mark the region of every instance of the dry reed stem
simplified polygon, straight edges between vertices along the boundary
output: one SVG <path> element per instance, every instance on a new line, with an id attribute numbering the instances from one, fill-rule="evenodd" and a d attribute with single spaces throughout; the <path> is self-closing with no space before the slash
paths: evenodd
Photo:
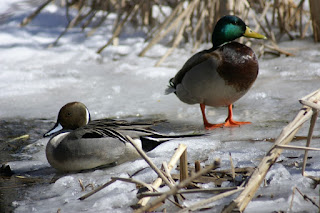
<path id="1" fill-rule="evenodd" d="M 314 128 L 318 115 L 318 111 L 313 108 L 313 114 L 310 122 L 310 126 L 308 134 L 307 142 L 306 143 L 306 147 L 309 147 L 311 142 L 313 132 Z M 305 176 L 306 176 L 305 171 L 306 164 L 308 155 L 308 150 L 305 150 L 304 158 L 303 160 L 302 171 L 302 175 Z"/>
<path id="2" fill-rule="evenodd" d="M 117 180 L 112 180 L 108 182 L 99 187 L 92 191 L 80 197 L 79 200 L 83 200 L 98 192 L 99 191 L 115 182 Z"/>
<path id="3" fill-rule="evenodd" d="M 138 180 L 131 178 L 114 177 L 111 177 L 112 180 L 118 180 L 130 183 L 133 183 L 137 185 L 140 185 L 147 188 L 147 189 L 151 191 L 155 191 L 156 189 L 153 188 L 151 184 L 148 184 Z M 172 199 L 167 199 L 175 205 L 180 208 L 182 208 L 182 206 L 176 202 L 171 200 Z"/>
<path id="4" fill-rule="evenodd" d="M 318 110 L 320 110 L 320 106 L 313 100 L 311 101 L 305 100 L 310 97 L 305 97 L 300 100 L 301 105 L 302 104 L 311 107 L 313 110 L 313 114 L 310 122 L 310 126 L 307 139 L 306 146 L 307 147 L 309 147 L 311 142 L 313 132 L 314 128 L 318 115 Z M 306 149 L 305 151 L 302 168 L 302 175 L 304 176 L 308 176 L 305 172 L 306 165 L 308 154 L 308 150 Z M 312 149 L 314 149 L 313 147 Z"/>
<path id="5" fill-rule="evenodd" d="M 81 0 L 64 5 L 66 8 L 66 14 L 69 24 L 59 36 L 49 47 L 56 45 L 61 37 L 71 28 L 82 22 L 82 30 L 88 27 L 94 18 L 99 18 L 97 14 L 100 11 L 107 13 L 102 16 L 95 26 L 87 33 L 87 36 L 92 35 L 98 27 L 102 26 L 103 21 L 107 18 L 108 14 L 117 11 L 117 18 L 113 23 L 112 36 L 105 45 L 99 48 L 96 52 L 100 53 L 118 37 L 126 23 L 130 22 L 135 25 L 138 21 L 139 26 L 147 26 L 151 33 L 146 40 L 152 39 L 140 53 L 139 56 L 144 56 L 147 50 L 148 50 L 170 32 L 178 29 L 178 33 L 173 36 L 173 44 L 156 64 L 156 66 L 160 65 L 172 52 L 178 45 L 184 37 L 187 41 L 192 39 L 193 43 L 192 53 L 196 50 L 202 42 L 209 42 L 211 39 L 211 34 L 214 24 L 221 16 L 228 13 L 240 16 L 246 21 L 249 11 L 256 23 L 256 29 L 261 28 L 270 39 L 275 42 L 280 40 L 281 36 L 287 34 L 289 38 L 294 39 L 290 32 L 298 30 L 301 38 L 305 37 L 306 32 L 312 22 L 311 17 L 305 27 L 303 25 L 302 18 L 309 17 L 309 13 L 304 11 L 303 6 L 304 0 L 301 0 L 297 6 L 291 1 L 283 1 L 275 0 L 273 5 L 271 1 L 262 0 L 255 4 L 255 7 L 251 7 L 248 0 L 242 1 L 231 0 L 227 2 L 214 0 L 201 1 L 197 0 L 166 2 L 168 1 L 150 1 L 138 0 L 130 2 L 124 1 L 115 1 Z M 152 17 L 152 11 L 154 6 L 158 6 L 161 13 L 165 16 L 167 15 L 162 11 L 162 6 L 171 7 L 172 11 L 162 22 Z M 21 26 L 26 25 L 48 5 L 53 0 L 47 0 L 44 4 L 40 5 L 36 10 L 21 22 Z M 68 11 L 71 6 L 79 11 L 75 18 L 71 20 Z M 274 14 L 270 23 L 266 15 L 270 11 Z M 280 32 L 276 37 L 273 31 L 276 27 Z M 190 7 L 195 1 L 199 1 L 190 12 Z M 89 12 L 84 13 L 85 8 L 90 8 Z M 121 20 L 122 15 L 125 14 L 125 18 Z M 186 5 L 186 10 L 182 7 Z M 189 10 L 190 15 L 186 15 Z M 313 28 L 314 31 L 319 28 Z M 157 25 L 153 25 L 157 21 Z M 139 13 L 139 16 L 134 15 Z M 183 23 L 190 21 L 190 23 Z M 273 50 L 278 51 L 278 49 Z"/>
<path id="6" fill-rule="evenodd" d="M 183 33 L 185 30 L 187 23 L 190 22 L 190 17 L 193 11 L 195 6 L 198 4 L 199 0 L 193 0 L 189 5 L 187 9 L 185 10 L 186 14 L 185 14 L 183 23 L 181 25 L 177 35 L 176 35 L 174 40 L 173 43 L 172 47 L 167 50 L 167 51 L 162 57 L 155 65 L 156 67 L 160 65 L 168 56 L 172 54 L 173 51 L 178 45 L 182 39 L 183 37 L 182 38 Z"/>
<path id="7" fill-rule="evenodd" d="M 272 46 L 267 44 L 264 44 L 264 46 L 272 50 L 279 52 L 281 54 L 283 54 L 287 56 L 293 56 L 295 55 L 291 53 L 279 48 L 274 42 Z"/>
<path id="8" fill-rule="evenodd" d="M 231 153 L 229 153 L 230 167 L 231 167 L 230 172 L 231 170 L 231 175 L 234 181 L 236 175 L 235 170 L 235 169 L 232 158 Z"/>
<path id="9" fill-rule="evenodd" d="M 168 179 L 162 172 L 152 161 L 145 153 L 140 147 L 138 147 L 130 136 L 126 136 L 126 137 L 131 144 L 133 146 L 134 146 L 137 151 L 140 155 L 149 165 L 158 175 L 170 188 L 173 187 L 173 186 Z"/>
<path id="10" fill-rule="evenodd" d="M 303 39 L 304 39 L 308 30 L 311 25 L 312 20 L 310 19 L 312 18 L 310 18 L 305 26 L 303 30 L 300 38 Z"/>
<path id="11" fill-rule="evenodd" d="M 200 13 L 200 17 L 198 19 L 197 23 L 192 32 L 192 35 L 195 36 L 196 36 L 196 31 L 197 33 L 201 25 L 204 20 L 205 16 L 209 15 L 208 14 L 208 12 L 209 11 L 205 10 L 204 11 Z M 199 9 L 201 5 L 200 3 L 199 7 Z"/>
<path id="12" fill-rule="evenodd" d="M 316 148 L 308 147 L 301 146 L 287 145 L 275 145 L 275 148 L 283 149 L 296 150 L 312 151 L 320 151 L 320 148 Z"/>
<path id="13" fill-rule="evenodd" d="M 171 175 L 169 170 L 168 165 L 166 162 L 163 162 L 162 166 L 162 170 L 163 169 L 165 174 L 169 180 L 172 184 L 175 184 L 175 182 Z"/>
<path id="14" fill-rule="evenodd" d="M 294 13 L 290 18 L 289 17 L 288 24 L 293 25 L 295 25 L 293 24 L 297 21 L 296 20 L 299 12 L 300 14 L 300 18 L 302 17 L 302 13 L 304 0 L 301 0 L 298 5 L 295 9 Z"/>
<path id="15" fill-rule="evenodd" d="M 148 38 L 146 38 L 146 41 L 152 38 L 158 37 L 160 36 L 162 32 L 172 20 L 181 9 L 183 5 L 183 1 L 181 1 L 175 8 L 172 12 L 159 27 L 148 36 Z M 150 44 L 153 42 L 149 42 L 147 46 L 139 53 L 139 56 L 144 56 L 146 52 L 153 44 Z M 157 43 L 159 41 L 158 39 Z M 156 33 L 158 34 L 155 34 Z"/>
<path id="16" fill-rule="evenodd" d="M 81 179 L 78 179 L 79 184 L 81 188 L 81 191 L 85 191 L 85 188 Z"/>
<path id="17" fill-rule="evenodd" d="M 158 198 L 150 202 L 146 205 L 135 211 L 135 213 L 141 213 L 147 211 L 148 211 L 159 204 L 160 203 L 161 203 L 170 196 L 176 194 L 178 190 L 186 186 L 192 182 L 195 179 L 203 175 L 203 174 L 207 174 L 215 165 L 213 164 L 209 166 L 208 167 L 201 170 L 190 177 L 189 177 L 183 181 L 173 187 Z"/>
<path id="18" fill-rule="evenodd" d="M 304 105 L 308 106 L 317 110 L 320 110 L 320 104 L 314 103 L 310 101 L 304 100 L 300 100 L 299 102 Z"/>
<path id="19" fill-rule="evenodd" d="M 312 22 L 312 26 L 313 30 L 314 40 L 315 42 L 319 42 L 320 40 L 320 16 L 319 12 L 320 4 L 319 0 L 309 0 L 310 10 Z"/>
<path id="20" fill-rule="evenodd" d="M 212 203 L 218 200 L 232 195 L 243 190 L 243 187 L 237 187 L 236 189 L 224 192 L 207 199 L 203 200 L 200 201 L 194 204 L 193 205 L 183 209 L 178 212 L 180 213 L 192 211 L 195 211 L 204 208 L 211 203 Z"/>
<path id="21" fill-rule="evenodd" d="M 26 135 L 22 135 L 18 137 L 13 138 L 7 141 L 7 143 L 16 142 L 14 141 L 21 140 L 26 140 L 30 138 L 30 135 L 28 134 L 24 134 Z"/>
<path id="22" fill-rule="evenodd" d="M 259 29 L 260 27 L 264 32 L 264 33 L 268 35 L 269 38 L 270 36 L 265 28 L 261 23 L 262 20 L 266 18 L 266 16 L 271 4 L 271 2 L 267 2 L 265 5 L 264 9 L 259 18 L 257 18 L 255 13 L 252 13 L 252 15 L 257 24 L 254 30 L 255 31 L 257 32 Z"/>
<path id="23" fill-rule="evenodd" d="M 200 161 L 198 160 L 196 161 L 195 162 L 195 172 L 199 172 L 201 168 Z"/>
<path id="24" fill-rule="evenodd" d="M 294 187 L 292 191 L 292 195 L 290 203 L 289 209 L 292 209 L 294 196 L 295 195 L 296 187 Z"/>
<path id="25" fill-rule="evenodd" d="M 92 20 L 93 20 L 97 13 L 97 11 L 96 11 L 92 9 L 91 9 L 89 13 L 88 14 L 89 18 L 83 23 L 81 27 L 82 31 L 91 24 Z"/>
<path id="26" fill-rule="evenodd" d="M 103 185 L 90 192 L 83 196 L 79 198 L 79 200 L 83 200 L 96 193 L 99 191 L 115 182 L 116 180 L 120 180 L 133 183 L 137 183 L 146 187 L 151 191 L 153 191 L 161 185 L 163 178 L 159 178 L 151 185 L 136 180 L 131 178 L 124 178 L 112 177 L 110 181 Z M 173 167 L 176 163 L 182 154 L 186 149 L 186 147 L 184 144 L 180 144 L 177 150 L 172 158 L 169 163 L 169 166 L 167 166 L 167 171 L 171 171 Z M 147 161 L 144 157 L 146 157 L 147 156 L 142 156 L 144 155 L 139 152 L 143 152 L 144 151 L 138 148 L 140 150 L 136 150 L 138 151 L 141 156 L 143 158 L 149 163 L 148 161 L 151 160 L 147 157 Z M 142 201 L 146 202 L 148 201 L 147 199 L 143 200 L 143 199 L 139 201 Z M 131 143 L 132 141 L 132 139 L 128 138 Z M 133 146 L 137 149 L 137 147 L 132 143 Z M 172 186 L 171 182 L 168 186 Z M 152 167 L 155 165 L 152 162 L 150 163 L 154 165 Z M 163 175 L 161 171 L 159 172 Z"/>
<path id="27" fill-rule="evenodd" d="M 292 196 L 290 204 L 290 208 L 289 209 L 291 210 L 293 205 L 293 201 L 295 193 L 296 190 L 301 196 L 302 196 L 304 200 L 309 201 L 315 206 L 317 207 L 320 212 L 320 206 L 313 201 L 310 197 L 303 193 L 296 187 L 293 188 Z"/>
<path id="28" fill-rule="evenodd" d="M 131 178 L 115 177 L 111 177 L 111 180 L 115 180 L 115 181 L 119 180 L 124 182 L 133 183 L 139 185 L 140 185 L 147 188 L 148 190 L 153 191 L 154 191 L 153 187 L 149 184 L 146 183 L 142 181 Z"/>
<path id="29" fill-rule="evenodd" d="M 320 92 L 320 89 L 317 90 L 303 97 L 299 100 L 300 102 L 303 101 L 309 101 L 307 100 L 313 97 L 311 96 L 314 96 L 318 93 Z"/>
<path id="30" fill-rule="evenodd" d="M 139 54 L 139 56 L 144 56 L 147 51 L 148 50 L 155 44 L 158 42 L 177 25 L 180 21 L 186 14 L 186 10 L 184 10 L 169 26 L 165 31 L 164 29 L 158 32 L 148 44 Z M 176 8 L 171 16 L 168 17 L 168 20 L 174 17 L 175 14 L 182 8 L 183 4 L 183 2 L 181 2 Z M 165 25 L 163 25 L 163 28 L 165 28 Z M 169 24 L 169 21 L 168 22 Z"/>
<path id="31" fill-rule="evenodd" d="M 313 114 L 313 110 L 308 107 L 303 107 L 299 112 L 292 122 L 291 122 L 284 128 L 272 147 L 271 148 L 266 155 L 261 161 L 259 165 L 255 170 L 246 184 L 244 189 L 241 194 L 228 205 L 224 208 L 223 212 L 232 212 L 236 208 L 241 212 L 243 212 L 248 204 L 251 200 L 258 189 L 267 173 L 271 167 L 276 161 L 276 159 L 281 155 L 282 149 L 276 148 L 276 145 L 287 145 L 292 140 L 296 133 L 307 120 L 311 118 Z M 316 90 L 318 91 L 312 92 L 313 96 L 307 95 L 308 99 L 307 100 L 311 101 L 315 101 L 320 100 L 320 90 Z"/>
<path id="32" fill-rule="evenodd" d="M 232 181 L 232 173 L 231 169 L 227 169 L 229 170 L 214 170 L 210 171 L 210 177 L 208 176 L 203 176 L 198 179 L 194 180 L 194 182 L 206 183 L 220 181 L 221 183 L 221 180 L 226 181 Z M 240 173 L 244 175 L 245 176 L 250 176 L 253 172 L 256 169 L 252 167 L 246 167 L 244 168 L 234 168 L 234 172 L 237 174 Z M 174 179 L 179 179 L 180 177 L 179 175 L 175 174 L 172 175 Z M 216 165 L 218 165 L 220 161 L 216 161 Z M 190 169 L 192 173 L 194 171 Z M 219 167 L 217 166 L 214 169 Z M 225 176 L 227 175 L 228 177 Z"/>
<path id="33" fill-rule="evenodd" d="M 179 190 L 178 189 L 177 194 L 184 194 L 201 193 L 219 193 L 234 190 L 239 188 L 237 187 L 218 187 L 220 188 L 204 189 L 195 189 Z M 165 192 L 146 192 L 138 195 L 138 198 L 148 197 L 152 197 L 159 196 L 163 195 Z"/>
<path id="34" fill-rule="evenodd" d="M 181 156 L 180 159 L 180 181 L 182 181 L 186 179 L 187 177 L 188 179 L 188 169 L 187 154 L 187 150 L 185 150 Z"/>
<path id="35" fill-rule="evenodd" d="M 252 172 L 251 170 L 255 169 L 251 167 L 247 167 L 245 168 L 236 168 L 234 169 L 236 173 L 251 172 Z M 221 170 L 215 171 L 217 170 L 211 171 L 211 173 L 216 174 L 218 173 L 223 174 L 230 174 L 232 173 L 231 170 L 227 169 L 229 170 Z"/>
<path id="36" fill-rule="evenodd" d="M 65 28 L 63 32 L 61 32 L 61 34 L 57 37 L 55 41 L 49 45 L 47 46 L 50 48 L 57 45 L 57 44 L 62 36 L 66 34 L 68 31 L 70 29 L 77 25 L 82 19 L 83 21 L 83 17 L 81 15 L 82 10 L 86 7 L 83 6 L 85 6 L 84 4 L 84 0 L 82 0 L 81 2 L 80 0 L 80 5 L 78 11 L 78 12 L 75 18 L 70 21 L 69 22 L 67 26 Z M 66 6 L 67 10 L 67 18 L 68 16 L 68 8 L 70 7 Z"/>
<path id="37" fill-rule="evenodd" d="M 102 16 L 104 17 L 101 17 L 99 21 L 93 26 L 92 26 L 90 30 L 86 35 L 88 37 L 92 36 L 96 31 L 103 23 L 107 18 L 110 13 L 106 12 L 107 13 Z M 83 29 L 84 31 L 84 28 Z"/>
<path id="38" fill-rule="evenodd" d="M 110 45 L 115 38 L 118 37 L 123 27 L 131 15 L 132 18 L 132 14 L 133 14 L 140 8 L 144 1 L 145 0 L 141 0 L 140 3 L 135 5 L 130 12 L 128 12 L 124 19 L 119 23 L 115 29 L 113 34 L 111 38 L 109 39 L 107 43 L 98 49 L 96 53 L 100 54 L 106 47 Z"/>
<path id="39" fill-rule="evenodd" d="M 171 183 L 172 185 L 176 184 L 176 183 L 172 177 L 169 170 L 168 165 L 166 162 L 163 162 L 162 167 L 163 170 L 165 175 L 166 175 L 168 179 Z M 175 196 L 175 200 L 178 201 L 178 199 L 184 200 L 185 199 L 182 195 L 178 194 L 176 195 Z M 184 154 L 186 152 L 185 150 Z"/>
<path id="40" fill-rule="evenodd" d="M 186 145 L 180 143 L 176 151 L 172 157 L 168 164 L 168 171 L 170 172 L 176 164 L 180 158 L 180 157 L 186 149 L 187 148 Z M 157 189 L 161 184 L 162 183 L 162 179 L 161 178 L 157 178 L 152 184 L 153 188 Z M 147 204 L 150 199 L 150 197 L 147 197 L 140 199 L 138 203 L 139 205 L 144 206 Z"/>
<path id="41" fill-rule="evenodd" d="M 40 13 L 42 9 L 46 7 L 49 3 L 53 1 L 54 0 L 47 0 L 47 1 L 40 5 L 35 11 L 25 18 L 23 20 L 20 24 L 21 28 L 22 27 L 28 24 Z"/>
<path id="42" fill-rule="evenodd" d="M 82 4 L 80 8 L 76 17 L 71 21 L 69 27 L 68 25 L 68 29 L 72 28 L 76 26 L 90 14 L 93 10 L 92 8 L 88 13 L 87 13 L 83 15 L 82 16 L 82 12 L 85 8 L 84 4 Z"/>

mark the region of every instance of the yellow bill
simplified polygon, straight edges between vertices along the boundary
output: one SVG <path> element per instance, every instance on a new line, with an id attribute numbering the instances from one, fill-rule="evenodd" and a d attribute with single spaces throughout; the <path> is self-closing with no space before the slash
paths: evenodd
<path id="1" fill-rule="evenodd" d="M 267 37 L 263 35 L 253 31 L 254 30 L 251 30 L 247 25 L 245 33 L 244 32 L 243 36 L 251 38 L 263 39 L 267 39 Z"/>

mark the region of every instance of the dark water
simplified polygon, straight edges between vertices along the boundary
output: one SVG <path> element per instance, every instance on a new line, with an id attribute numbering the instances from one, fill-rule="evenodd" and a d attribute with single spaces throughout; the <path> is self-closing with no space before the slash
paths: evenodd
<path id="1" fill-rule="evenodd" d="M 53 121 L 44 120 L 38 119 L 34 120 L 16 119 L 12 119 L 8 120 L 0 120 L 0 167 L 6 163 L 12 161 L 17 160 L 12 154 L 20 153 L 23 147 L 36 141 L 53 125 Z M 18 175 L 20 174 L 11 174 L 6 170 L 2 168 L 2 172 L 0 174 L 0 212 L 13 212 L 15 207 L 12 203 L 14 201 L 23 200 L 27 188 L 34 185 L 38 184 L 42 184 L 42 180 L 38 178 L 20 178 Z M 25 136 L 21 139 L 14 139 L 21 136 Z"/>

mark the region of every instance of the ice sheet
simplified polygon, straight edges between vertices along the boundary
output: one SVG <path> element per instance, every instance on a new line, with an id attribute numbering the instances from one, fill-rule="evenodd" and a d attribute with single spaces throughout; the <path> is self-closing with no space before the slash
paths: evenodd
<path id="1" fill-rule="evenodd" d="M 65 25 L 64 12 L 51 5 L 26 27 L 20 28 L 17 24 L 29 13 L 25 10 L 19 10 L 0 26 L 0 59 L 1 63 L 0 82 L 0 119 L 7 120 L 18 117 L 30 119 L 46 118 L 54 121 L 61 106 L 68 102 L 79 101 L 85 103 L 91 112 L 93 118 L 139 116 L 167 119 L 169 123 L 160 129 L 168 133 L 190 132 L 203 130 L 199 105 L 187 105 L 179 101 L 175 95 L 163 95 L 169 80 L 192 54 L 190 45 L 186 45 L 174 51 L 161 67 L 154 67 L 155 63 L 168 48 L 160 43 L 147 52 L 146 57 L 137 57 L 144 45 L 144 33 L 136 31 L 128 26 L 120 36 L 119 45 L 106 48 L 100 56 L 94 52 L 111 37 L 111 20 L 107 21 L 107 27 L 99 30 L 93 36 L 86 38 L 79 29 L 73 29 L 61 39 L 58 46 L 51 48 L 46 48 L 59 34 Z M 163 161 L 168 161 L 179 143 L 185 143 L 188 147 L 188 158 L 191 163 L 196 160 L 203 160 L 207 164 L 220 157 L 222 168 L 230 168 L 229 153 L 233 156 L 235 167 L 256 166 L 272 144 L 264 139 L 277 137 L 284 126 L 293 119 L 301 106 L 297 100 L 320 87 L 320 45 L 313 43 L 311 39 L 300 41 L 282 42 L 280 46 L 293 48 L 295 56 L 270 59 L 259 59 L 260 71 L 258 78 L 250 91 L 235 104 L 234 112 L 236 120 L 250 120 L 252 124 L 238 128 L 213 130 L 207 136 L 190 139 L 176 139 L 161 145 L 148 154 L 159 167 Z M 82 192 L 77 180 L 81 179 L 84 184 L 102 185 L 115 175 L 125 177 L 148 165 L 142 160 L 135 160 L 115 167 L 75 174 L 63 175 L 51 184 L 45 184 L 28 189 L 24 200 L 14 202 L 15 212 L 55 212 L 59 209 L 63 212 L 129 212 L 130 206 L 137 202 L 135 185 L 117 182 L 83 202 L 77 199 L 91 189 Z M 281 158 L 285 163 L 275 165 L 268 174 L 266 178 L 268 185 L 262 186 L 257 194 L 261 194 L 260 198 L 255 198 L 249 205 L 246 212 L 254 212 L 289 211 L 293 188 L 297 187 L 318 202 L 319 198 L 319 187 L 312 189 L 310 180 L 301 176 L 298 168 L 294 167 L 294 161 L 287 157 L 299 157 L 295 160 L 301 164 L 302 153 L 295 151 L 285 151 Z M 50 168 L 43 153 L 47 139 L 40 139 L 36 142 L 26 147 L 18 157 L 21 161 L 11 163 L 13 170 L 21 171 Z M 296 193 L 293 200 L 293 212 L 308 211 L 316 211 L 315 207 Z M 207 108 L 208 118 L 211 122 L 223 122 L 227 115 L 227 108 Z M 320 161 L 318 153 L 312 151 L 307 170 L 313 175 L 320 176 Z M 147 168 L 134 177 L 149 183 L 156 178 L 155 172 Z M 51 169 L 45 178 L 53 178 L 57 173 Z M 306 136 L 307 131 L 306 127 L 298 134 Z M 208 48 L 211 44 L 203 44 L 200 49 Z M 319 129 L 317 125 L 314 135 L 319 136 Z M 191 196 L 190 204 L 199 199 Z M 313 142 L 313 146 L 317 146 L 318 139 Z M 221 209 L 222 202 L 216 204 Z M 11 8 L 8 2 L 5 7 Z"/>

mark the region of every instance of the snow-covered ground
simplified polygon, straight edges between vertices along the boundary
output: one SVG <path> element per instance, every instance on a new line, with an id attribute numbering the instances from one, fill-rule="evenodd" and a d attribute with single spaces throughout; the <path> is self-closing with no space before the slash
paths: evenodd
<path id="1" fill-rule="evenodd" d="M 166 133 L 203 132 L 203 129 L 199 105 L 187 105 L 179 101 L 175 95 L 163 95 L 169 80 L 191 55 L 191 46 L 187 44 L 176 50 L 161 67 L 154 67 L 155 62 L 168 50 L 166 46 L 157 43 L 143 58 L 137 56 L 144 46 L 144 34 L 129 27 L 121 34 L 118 46 L 109 46 L 99 55 L 94 52 L 111 37 L 112 15 L 101 29 L 91 37 L 86 37 L 80 29 L 72 29 L 60 41 L 57 47 L 47 48 L 56 38 L 66 25 L 64 10 L 52 6 L 48 7 L 26 27 L 20 28 L 19 23 L 30 12 L 23 3 L 16 1 L 0 2 L 2 15 L 0 29 L 0 120 L 9 120 L 17 118 L 55 120 L 59 109 L 67 102 L 78 101 L 85 103 L 90 110 L 93 119 L 108 117 L 124 118 L 129 117 L 163 119 L 169 120 L 160 129 Z M 256 166 L 272 144 L 265 139 L 277 137 L 284 126 L 294 118 L 300 108 L 299 99 L 320 87 L 320 45 L 313 43 L 311 38 L 304 41 L 291 41 L 280 43 L 281 47 L 293 52 L 296 56 L 270 59 L 260 59 L 260 72 L 257 80 L 251 90 L 234 105 L 235 119 L 252 121 L 252 125 L 246 125 L 239 128 L 227 128 L 210 131 L 207 136 L 189 139 L 176 139 L 161 145 L 147 155 L 159 166 L 170 159 L 179 143 L 188 145 L 188 159 L 191 164 L 196 160 L 204 160 L 203 165 L 211 163 L 217 158 L 221 158 L 221 166 L 226 169 L 230 167 L 229 154 L 230 152 L 236 167 Z M 91 184 L 97 186 L 105 183 L 113 176 L 127 177 L 148 165 L 144 160 L 137 160 L 110 168 L 74 174 L 60 174 L 55 182 L 29 187 L 22 201 L 14 201 L 15 212 L 55 212 L 59 209 L 63 212 L 131 212 L 130 206 L 139 201 L 136 197 L 137 190 L 133 184 L 117 182 L 84 201 L 77 199 L 89 191 L 82 192 L 78 180 L 81 179 L 84 185 Z M 317 208 L 296 192 L 290 209 L 294 187 L 296 187 L 315 201 L 319 203 L 319 186 L 313 189 L 311 180 L 301 176 L 300 172 L 303 153 L 296 151 L 284 151 L 279 160 L 268 173 L 266 178 L 267 186 L 261 186 L 256 195 L 260 195 L 248 205 L 246 212 L 271 212 L 275 211 L 310 212 L 317 212 Z M 9 163 L 14 171 L 21 172 L 43 169 L 42 178 L 50 179 L 55 177 L 56 171 L 51 169 L 45 158 L 44 149 L 48 139 L 42 139 L 39 134 L 39 140 L 27 146 L 17 157 L 22 160 Z M 309 175 L 320 176 L 320 158 L 318 152 L 310 152 L 307 170 Z M 227 108 L 207 108 L 209 122 L 223 122 L 227 115 Z M 150 183 L 157 177 L 151 169 L 145 169 L 133 178 Z M 217 212 L 230 201 L 224 199 L 213 204 Z M 308 124 L 297 135 L 307 136 Z M 188 205 L 200 199 L 189 195 Z M 320 136 L 319 121 L 313 135 Z M 312 147 L 320 147 L 317 137 L 312 143 Z M 303 145 L 305 141 L 299 140 L 294 145 Z M 178 210 L 167 205 L 170 211 Z M 211 47 L 207 43 L 201 49 Z M 211 195 L 200 195 L 206 197 Z"/>

